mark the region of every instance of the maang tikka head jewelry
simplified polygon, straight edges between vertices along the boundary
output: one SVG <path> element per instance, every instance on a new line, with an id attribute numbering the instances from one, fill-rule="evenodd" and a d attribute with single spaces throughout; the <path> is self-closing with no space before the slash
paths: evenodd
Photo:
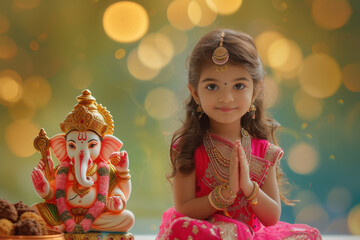
<path id="1" fill-rule="evenodd" d="M 216 71 L 221 72 L 226 71 L 227 69 L 227 63 L 229 59 L 229 54 L 226 48 L 222 46 L 224 45 L 223 44 L 225 33 L 226 32 L 222 32 L 220 38 L 220 42 L 219 47 L 218 47 L 214 50 L 212 58 L 213 62 L 217 65 L 216 67 Z"/>

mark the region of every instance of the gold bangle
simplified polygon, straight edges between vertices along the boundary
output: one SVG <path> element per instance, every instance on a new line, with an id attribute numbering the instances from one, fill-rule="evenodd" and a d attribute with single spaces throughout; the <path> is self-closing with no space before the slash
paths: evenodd
<path id="1" fill-rule="evenodd" d="M 213 201 L 214 196 L 213 198 L 214 189 L 208 196 L 208 199 L 210 204 L 214 209 L 218 210 L 222 210 L 224 209 L 218 207 L 218 205 L 217 207 Z"/>
<path id="2" fill-rule="evenodd" d="M 255 205 L 257 204 L 257 197 L 256 199 L 259 190 L 259 186 L 257 182 L 253 181 L 252 181 L 254 185 L 254 187 L 253 191 L 250 196 L 246 197 L 246 199 L 249 203 L 250 201 L 250 204 Z"/>

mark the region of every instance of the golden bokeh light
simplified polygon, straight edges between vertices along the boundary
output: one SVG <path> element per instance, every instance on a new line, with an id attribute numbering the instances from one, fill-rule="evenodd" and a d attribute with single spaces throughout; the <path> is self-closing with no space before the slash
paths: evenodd
<path id="1" fill-rule="evenodd" d="M 353 92 L 360 92 L 360 78 L 359 80 L 360 72 L 360 63 L 352 63 L 345 65 L 342 71 L 342 79 L 344 84 L 347 89 Z"/>
<path id="2" fill-rule="evenodd" d="M 162 120 L 167 119 L 171 117 L 175 114 L 178 109 L 178 106 L 174 92 L 169 89 L 163 87 L 159 87 L 152 90 L 147 94 L 144 105 L 147 112 L 151 117 L 158 120 Z"/>
<path id="3" fill-rule="evenodd" d="M 10 37 L 3 35 L 1 36 L 0 37 L 0 59 L 9 59 L 14 57 L 17 53 L 18 49 L 16 44 Z"/>
<path id="4" fill-rule="evenodd" d="M 26 120 L 19 120 L 12 123 L 6 128 L 5 135 L 5 140 L 8 147 L 13 154 L 19 157 L 25 158 L 29 157 L 35 153 L 36 151 L 33 146 L 33 142 L 35 138 L 38 134 L 40 129 L 36 124 L 30 121 Z"/>
<path id="5" fill-rule="evenodd" d="M 360 204 L 358 204 L 352 208 L 349 213 L 348 218 L 348 227 L 351 234 L 356 235 L 360 235 Z"/>
<path id="6" fill-rule="evenodd" d="M 93 80 L 93 75 L 92 77 L 91 71 L 88 66 L 83 65 L 79 65 L 71 72 L 70 77 L 70 81 L 71 83 L 75 88 L 80 90 L 85 89 L 89 87 Z"/>
<path id="7" fill-rule="evenodd" d="M 275 9 L 279 11 L 283 11 L 287 9 L 287 3 L 282 0 L 272 0 L 272 4 L 274 8 Z"/>
<path id="8" fill-rule="evenodd" d="M 134 49 L 128 56 L 127 62 L 127 66 L 130 73 L 133 77 L 139 80 L 143 80 L 145 81 L 150 80 L 156 77 L 158 74 L 160 70 L 158 69 L 153 69 L 146 66 L 140 61 L 138 53 L 138 49 Z"/>
<path id="9" fill-rule="evenodd" d="M 319 157 L 317 152 L 312 146 L 307 143 L 303 142 L 300 142 L 291 147 L 291 148 L 289 152 L 289 157 L 287 158 L 287 162 L 289 166 L 292 171 L 298 174 L 310 174 L 314 172 L 317 168 L 319 164 Z"/>
<path id="10" fill-rule="evenodd" d="M 297 223 L 303 223 L 309 225 L 313 227 L 322 228 L 328 225 L 330 220 L 329 214 L 326 211 L 321 205 L 313 204 L 314 205 L 309 205 L 300 210 L 295 219 L 296 224 Z"/>
<path id="11" fill-rule="evenodd" d="M 52 94 L 52 90 L 50 85 L 47 80 L 39 76 L 31 76 L 25 80 L 23 86 L 24 96 L 25 98 L 30 100 L 34 103 L 37 108 L 45 107 L 48 103 L 50 99 Z"/>
<path id="12" fill-rule="evenodd" d="M 322 115 L 323 109 L 323 104 L 321 99 L 319 99 L 312 97 L 305 93 L 301 90 L 299 90 L 294 94 L 294 98 L 293 101 L 297 115 L 302 119 L 305 120 L 313 120 L 317 118 Z"/>
<path id="13" fill-rule="evenodd" d="M 137 3 L 129 1 L 122 1 L 111 4 L 105 11 L 103 18 L 103 26 L 106 33 L 112 40 L 123 43 L 127 43 L 134 42 L 138 40 L 144 36 L 148 30 L 149 26 L 149 17 L 147 12 L 144 7 Z"/>
<path id="14" fill-rule="evenodd" d="M 173 45 L 174 55 L 181 54 L 179 53 L 183 52 L 187 45 L 188 39 L 186 33 L 186 32 L 175 29 L 172 25 L 167 25 L 163 27 L 157 32 L 160 34 L 162 34 L 166 36 L 171 40 L 172 44 Z"/>
<path id="15" fill-rule="evenodd" d="M 274 31 L 265 31 L 260 34 L 255 38 L 255 42 L 260 56 L 261 56 L 263 63 L 269 65 L 269 61 L 268 56 L 269 49 L 272 44 L 278 40 L 283 39 L 285 38 L 279 33 Z"/>
<path id="16" fill-rule="evenodd" d="M 200 6 L 197 1 L 191 0 L 188 7 L 188 14 L 189 18 L 194 25 L 197 25 L 200 21 L 202 17 L 202 11 Z"/>
<path id="17" fill-rule="evenodd" d="M 197 26 L 204 27 L 208 26 L 214 22 L 217 16 L 217 13 L 208 7 L 206 0 L 192 0 L 189 5 L 188 14 L 191 21 Z"/>
<path id="18" fill-rule="evenodd" d="M 22 86 L 16 80 L 12 78 L 7 76 L 2 76 L 4 77 L 0 77 L 0 102 L 4 103 L 5 105 L 8 103 L 15 103 L 20 100 L 20 99 L 22 95 Z"/>
<path id="19" fill-rule="evenodd" d="M 206 2 L 210 9 L 211 9 L 215 12 L 221 15 L 229 15 L 234 13 L 241 7 L 242 1 L 243 0 L 206 0 Z"/>
<path id="20" fill-rule="evenodd" d="M 324 29 L 330 30 L 337 29 L 345 25 L 349 20 L 352 13 L 352 10 L 348 0 L 314 0 L 312 4 L 311 11 L 313 19 L 318 26 Z"/>
<path id="21" fill-rule="evenodd" d="M 1 14 L 0 15 L 0 34 L 4 34 L 5 33 L 9 30 L 10 26 L 10 23 L 8 19 L 5 15 Z"/>
<path id="22" fill-rule="evenodd" d="M 7 69 L 0 72 L 0 103 L 4 105 L 10 105 L 15 103 L 19 101 L 21 98 L 23 94 L 22 83 L 22 79 L 20 75 L 16 72 L 12 70 Z"/>
<path id="23" fill-rule="evenodd" d="M 334 187 L 330 192 L 327 197 L 327 199 L 326 203 L 329 210 L 336 213 L 345 213 L 346 211 L 349 207 L 352 201 L 352 196 L 350 192 L 347 189 L 339 187 Z"/>
<path id="24" fill-rule="evenodd" d="M 143 114 L 137 114 L 135 117 L 134 122 L 136 127 L 144 127 L 146 123 L 147 119 L 147 115 L 142 113 Z"/>
<path id="25" fill-rule="evenodd" d="M 9 105 L 8 111 L 9 109 L 9 114 L 13 120 L 17 120 L 24 119 L 30 120 L 35 116 L 36 112 L 36 107 L 33 101 L 23 98 L 15 104 L 10 106 Z"/>
<path id="26" fill-rule="evenodd" d="M 333 58 L 328 55 L 324 54 L 312 54 L 307 57 L 304 61 L 302 66 L 299 72 L 299 78 L 300 84 L 303 90 L 308 94 L 314 97 L 319 98 L 326 98 L 332 96 L 339 88 L 341 84 L 341 72 L 340 68 L 338 64 Z"/>
<path id="27" fill-rule="evenodd" d="M 278 100 L 279 98 L 279 87 L 277 83 L 272 79 L 266 75 L 264 83 L 265 84 L 264 93 L 264 103 L 267 109 L 273 107 Z"/>
<path id="28" fill-rule="evenodd" d="M 16 9 L 23 10 L 29 10 L 34 8 L 38 6 L 40 2 L 40 0 L 13 0 L 13 5 Z"/>
<path id="29" fill-rule="evenodd" d="M 296 77 L 303 60 L 303 55 L 301 50 L 298 44 L 294 41 L 283 38 L 277 40 L 270 45 L 268 52 L 268 57 L 270 66 L 272 66 L 276 72 L 276 76 L 286 80 L 287 79 L 291 79 Z"/>
<path id="30" fill-rule="evenodd" d="M 173 57 L 174 53 L 173 46 L 171 41 L 166 35 L 159 33 L 155 34 L 150 34 L 142 39 L 138 47 L 138 55 L 140 60 L 146 67 L 154 69 L 160 69 L 167 65 Z"/>
<path id="31" fill-rule="evenodd" d="M 189 17 L 188 12 L 189 5 L 191 1 L 192 0 L 173 0 L 169 5 L 167 11 L 167 17 L 171 25 L 177 29 L 180 30 L 185 31 L 183 30 L 188 30 L 194 27 L 194 25 Z"/>
<path id="32" fill-rule="evenodd" d="M 119 48 L 121 49 L 117 49 L 115 52 L 115 54 L 114 54 L 116 59 L 121 59 L 125 57 L 126 53 L 125 49 Z"/>

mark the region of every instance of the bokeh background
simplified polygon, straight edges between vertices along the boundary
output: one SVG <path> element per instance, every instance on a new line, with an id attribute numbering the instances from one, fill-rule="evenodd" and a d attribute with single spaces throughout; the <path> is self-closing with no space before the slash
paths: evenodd
<path id="1" fill-rule="evenodd" d="M 281 221 L 304 222 L 317 227 L 325 234 L 360 234 L 360 94 L 360 0 L 160 0 L 146 1 L 82 0 L 47 1 L 43 0 L 1 0 L 0 6 L 0 197 L 13 202 L 21 201 L 31 204 L 42 200 L 35 194 L 30 178 L 32 168 L 37 165 L 41 155 L 31 146 L 40 128 L 44 128 L 49 136 L 60 133 L 60 124 L 76 103 L 76 96 L 80 95 L 82 90 L 88 88 L 99 103 L 107 107 L 114 117 L 115 129 L 114 135 L 121 139 L 130 157 L 133 191 L 128 207 L 136 215 L 136 223 L 131 232 L 138 234 L 155 234 L 158 230 L 162 212 L 172 205 L 171 188 L 164 176 L 170 171 L 168 151 L 171 134 L 181 123 L 184 101 L 188 95 L 186 87 L 186 58 L 198 39 L 207 32 L 216 28 L 230 28 L 247 32 L 254 37 L 267 71 L 266 81 L 268 110 L 284 126 L 279 133 L 280 145 L 285 151 L 282 165 L 293 187 L 291 198 L 301 200 L 295 207 L 283 206 Z"/>

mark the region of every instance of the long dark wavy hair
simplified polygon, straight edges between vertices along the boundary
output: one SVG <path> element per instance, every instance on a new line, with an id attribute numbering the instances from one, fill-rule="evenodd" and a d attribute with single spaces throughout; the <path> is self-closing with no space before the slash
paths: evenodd
<path id="1" fill-rule="evenodd" d="M 254 120 L 249 112 L 241 118 L 241 126 L 248 131 L 251 136 L 255 138 L 264 139 L 276 144 L 275 131 L 281 126 L 278 122 L 268 116 L 264 105 L 263 96 L 263 84 L 258 84 L 264 80 L 265 72 L 259 55 L 253 39 L 247 34 L 240 32 L 227 29 L 219 29 L 210 32 L 202 37 L 196 45 L 187 60 L 188 78 L 188 83 L 197 90 L 201 71 L 204 65 L 211 62 L 212 55 L 214 51 L 220 44 L 220 35 L 224 32 L 223 46 L 228 50 L 230 63 L 243 66 L 249 73 L 253 79 L 254 87 L 254 92 L 258 92 L 257 97 L 254 102 L 256 109 L 256 116 Z M 173 178 L 179 170 L 182 174 L 188 175 L 193 172 L 195 168 L 194 153 L 196 148 L 202 144 L 203 137 L 209 127 L 209 119 L 205 113 L 200 119 L 197 110 L 197 104 L 191 95 L 186 101 L 185 109 L 186 113 L 185 119 L 182 125 L 174 134 L 171 141 L 170 149 L 170 153 L 172 172 L 168 177 L 169 180 Z M 277 179 L 279 186 L 281 199 L 285 204 L 292 205 L 292 202 L 286 198 L 288 181 L 284 178 L 282 169 L 278 163 L 276 166 Z"/>

